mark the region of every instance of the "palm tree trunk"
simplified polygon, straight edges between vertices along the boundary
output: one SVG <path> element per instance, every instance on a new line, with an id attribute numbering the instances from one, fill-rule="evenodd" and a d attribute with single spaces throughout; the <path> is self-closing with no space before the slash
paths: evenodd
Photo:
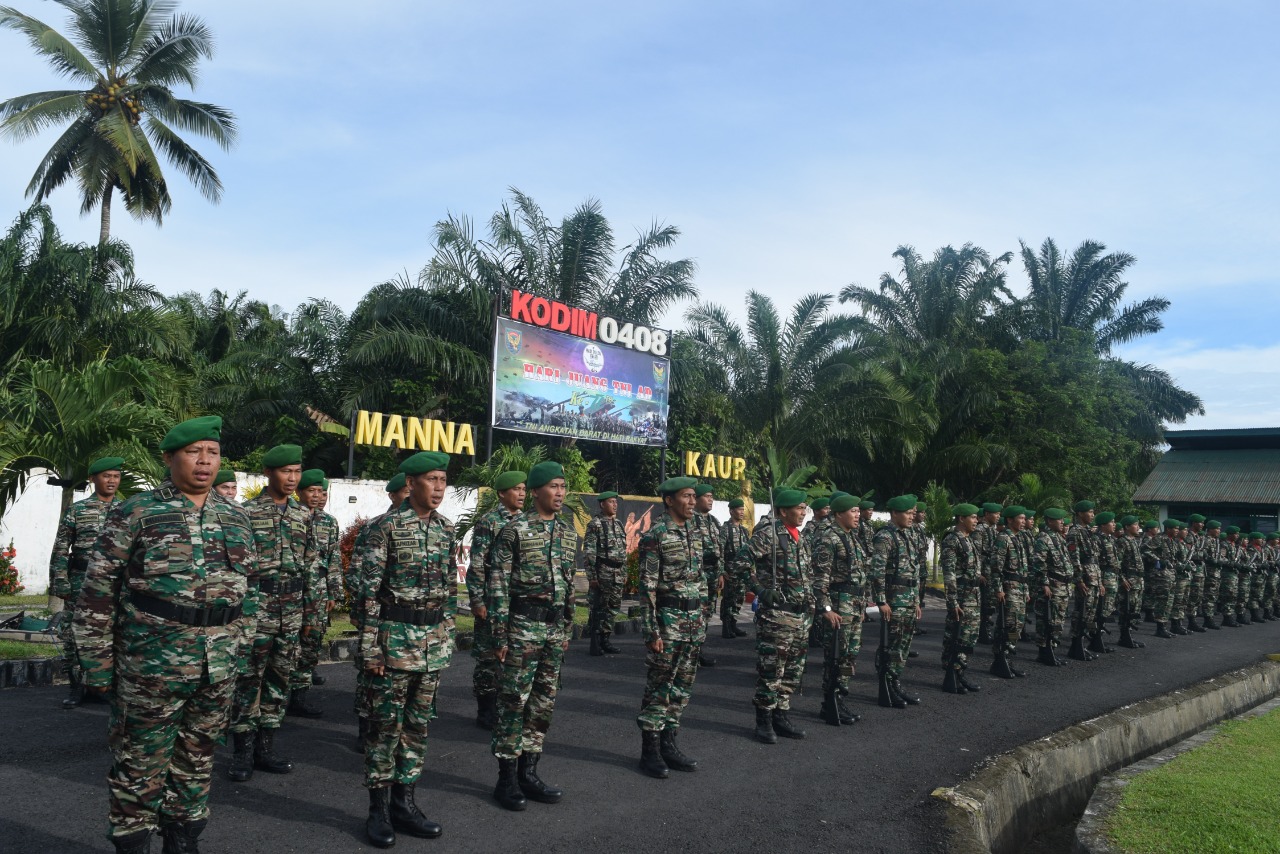
<path id="1" fill-rule="evenodd" d="M 104 244 L 109 240 L 110 234 L 111 214 L 110 210 L 114 186 L 110 183 L 108 183 L 103 193 L 103 197 L 101 205 L 101 222 L 99 244 Z"/>

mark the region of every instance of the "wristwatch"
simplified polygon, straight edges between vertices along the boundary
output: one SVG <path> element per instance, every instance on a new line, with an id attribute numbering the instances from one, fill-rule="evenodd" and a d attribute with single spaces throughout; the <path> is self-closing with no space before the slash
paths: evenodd
<path id="1" fill-rule="evenodd" d="M 825 607 L 824 605 L 824 611 L 827 612 L 831 612 L 832 610 L 831 606 L 830 605 L 826 605 Z"/>

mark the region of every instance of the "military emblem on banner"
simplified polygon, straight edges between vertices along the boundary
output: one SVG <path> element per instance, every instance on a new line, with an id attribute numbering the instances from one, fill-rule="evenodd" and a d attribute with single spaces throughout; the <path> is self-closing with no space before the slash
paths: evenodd
<path id="1" fill-rule="evenodd" d="M 661 385 L 665 382 L 666 368 L 666 364 L 664 363 L 655 361 L 653 364 L 653 373 L 655 384 Z"/>
<path id="2" fill-rule="evenodd" d="M 507 349 L 513 354 L 518 354 L 521 346 L 522 333 L 518 330 L 510 329 L 506 329 L 505 341 Z"/>

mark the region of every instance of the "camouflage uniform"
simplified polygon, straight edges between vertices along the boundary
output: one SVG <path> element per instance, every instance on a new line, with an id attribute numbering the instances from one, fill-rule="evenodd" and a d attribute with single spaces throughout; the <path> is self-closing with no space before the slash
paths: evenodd
<path id="1" fill-rule="evenodd" d="M 1143 592 L 1145 572 L 1144 565 L 1143 540 L 1141 536 L 1130 537 L 1126 534 L 1117 542 L 1117 550 L 1121 580 L 1129 582 L 1130 588 L 1126 591 L 1118 592 L 1117 604 L 1120 612 L 1121 621 L 1127 620 L 1127 626 L 1135 626 L 1140 619 L 1140 610 L 1143 599 Z M 1122 584 L 1117 585 L 1122 588 Z"/>
<path id="2" fill-rule="evenodd" d="M 823 675 L 823 694 L 828 695 L 835 690 L 847 691 L 861 646 L 861 631 L 866 602 L 867 556 L 857 539 L 856 530 L 845 531 L 833 519 L 814 535 L 812 546 L 813 592 L 822 631 L 824 654 L 828 662 Z M 841 617 L 841 625 L 839 631 L 823 616 L 828 606 Z"/>
<path id="3" fill-rule="evenodd" d="M 1180 537 L 1174 539 L 1172 552 L 1174 560 L 1174 580 L 1170 616 L 1171 620 L 1176 623 L 1184 618 L 1192 573 L 1191 556 L 1191 550 L 1185 540 Z"/>
<path id="4" fill-rule="evenodd" d="M 277 505 L 265 489 L 260 495 L 244 503 L 252 528 L 258 567 L 257 592 L 250 594 L 246 603 L 246 614 L 252 609 L 253 643 L 241 661 L 242 670 L 236 684 L 230 731 L 238 734 L 280 727 L 290 692 L 290 678 L 297 662 L 307 576 L 314 551 L 306 512 L 292 496 L 283 505 Z"/>
<path id="5" fill-rule="evenodd" d="M 940 557 L 947 608 L 942 660 L 944 667 L 962 672 L 967 668 L 967 654 L 973 652 L 977 637 L 981 616 L 981 589 L 978 583 L 981 560 L 972 536 L 953 530 L 943 538 Z M 954 611 L 958 606 L 963 612 L 957 621 Z"/>
<path id="6" fill-rule="evenodd" d="M 384 666 L 382 675 L 367 671 L 365 682 L 369 723 L 365 744 L 365 785 L 371 789 L 414 784 L 422 773 L 432 709 L 442 670 L 448 666 L 453 651 L 457 602 L 456 578 L 450 561 L 455 539 L 452 521 L 434 511 L 424 520 L 407 500 L 398 510 L 387 514 L 369 529 L 359 552 L 362 598 L 361 644 L 364 670 Z"/>
<path id="7" fill-rule="evenodd" d="M 1205 532 L 1200 535 L 1201 541 L 1198 553 L 1204 573 L 1202 596 L 1202 613 L 1211 620 L 1217 609 L 1221 580 L 1221 568 L 1220 563 L 1222 548 L 1222 543 L 1216 535 Z"/>
<path id="8" fill-rule="evenodd" d="M 1239 565 L 1239 548 L 1237 544 L 1228 539 L 1221 540 L 1219 553 L 1220 585 L 1217 598 L 1219 609 L 1234 622 L 1237 612 L 1235 600 L 1238 583 Z"/>
<path id="9" fill-rule="evenodd" d="M 108 739 L 114 762 L 108 776 L 110 838 L 117 839 L 174 822 L 205 820 L 214 750 L 225 726 L 237 670 L 237 654 L 250 622 L 240 614 L 256 562 L 248 518 L 243 509 L 210 491 L 201 509 L 166 480 L 156 489 L 138 494 L 114 506 L 92 551 L 74 618 L 74 636 L 89 687 L 114 688 Z"/>
<path id="10" fill-rule="evenodd" d="M 290 689 L 306 689 L 312 684 L 312 677 L 319 660 L 319 652 L 329 625 L 330 604 L 343 601 L 343 572 L 340 548 L 341 531 L 336 518 L 324 511 L 313 511 L 309 514 L 311 540 L 313 544 L 312 557 L 307 574 L 303 606 L 303 627 L 307 633 L 300 635 L 297 664 L 290 678 Z"/>
<path id="11" fill-rule="evenodd" d="M 1169 622 L 1172 608 L 1175 573 L 1176 548 L 1173 538 L 1168 536 L 1147 537 L 1143 544 L 1143 552 L 1149 586 L 1148 594 L 1157 624 Z"/>
<path id="12" fill-rule="evenodd" d="M 734 622 L 745 601 L 747 577 L 741 570 L 743 557 L 748 545 L 749 534 L 744 525 L 730 521 L 721 526 L 721 557 L 726 579 L 721 608 L 721 621 Z"/>
<path id="13" fill-rule="evenodd" d="M 761 600 L 757 613 L 757 684 L 753 703 L 759 709 L 789 710 L 791 696 L 799 687 L 807 659 L 808 635 L 814 603 L 812 590 L 811 555 L 807 541 L 797 533 L 795 539 L 780 518 L 757 524 L 748 546 L 751 588 Z"/>
<path id="14" fill-rule="evenodd" d="M 1117 538 L 1112 534 L 1096 531 L 1092 534 L 1093 540 L 1093 549 L 1096 556 L 1102 584 L 1106 591 L 1097 604 L 1095 627 L 1095 634 L 1100 634 L 1104 619 L 1116 611 L 1116 596 L 1120 570 Z"/>
<path id="15" fill-rule="evenodd" d="M 1094 532 L 1090 527 L 1077 523 L 1068 526 L 1065 538 L 1070 560 L 1070 573 L 1073 578 L 1070 591 L 1072 626 L 1072 638 L 1083 638 L 1091 633 L 1090 629 L 1095 619 L 1102 583 L 1102 575 L 1097 553 Z M 1080 584 L 1087 589 L 1081 593 Z"/>
<path id="16" fill-rule="evenodd" d="M 1011 646 L 1020 639 L 1025 620 L 1028 595 L 1029 556 L 1024 548 L 1021 531 L 1015 533 L 1006 529 L 998 535 L 992 573 L 992 584 L 1000 584 L 1005 596 L 1004 608 L 1007 643 Z"/>
<path id="17" fill-rule="evenodd" d="M 642 731 L 679 730 L 682 712 L 689 702 L 698 666 L 698 655 L 706 635 L 705 602 L 709 595 L 704 563 L 707 557 L 706 540 L 693 518 L 680 525 L 665 512 L 642 537 L 639 546 L 639 588 L 645 644 L 661 639 L 663 646 L 662 652 L 647 651 L 647 674 L 641 711 L 636 721 Z"/>
<path id="18" fill-rule="evenodd" d="M 1051 530 L 1045 530 L 1038 535 L 1032 555 L 1032 589 L 1036 604 L 1035 611 L 1038 640 L 1040 647 L 1051 647 L 1056 645 L 1063 632 L 1070 592 L 1075 580 L 1073 564 L 1065 537 Z M 1044 590 L 1047 586 L 1050 592 L 1047 598 Z"/>
<path id="19" fill-rule="evenodd" d="M 1274 540 L 1271 545 L 1266 548 L 1266 556 L 1267 576 L 1261 606 L 1269 612 L 1272 619 L 1280 618 L 1275 609 L 1277 594 L 1280 587 L 1280 550 Z"/>
<path id="20" fill-rule="evenodd" d="M 993 578 L 992 569 L 998 532 L 997 527 L 981 520 L 975 530 L 969 537 L 976 551 L 978 563 L 978 574 L 986 579 L 986 583 L 979 586 L 978 591 L 980 599 L 980 630 L 986 632 L 993 617 L 996 601 L 995 597 L 998 581 Z"/>
<path id="21" fill-rule="evenodd" d="M 95 494 L 71 505 L 64 514 L 58 527 L 50 561 L 50 593 L 62 599 L 68 613 L 59 627 L 58 637 L 62 645 L 64 664 L 73 679 L 78 681 L 78 659 L 70 617 L 83 584 L 91 550 L 116 500 L 103 501 Z"/>
<path id="22" fill-rule="evenodd" d="M 871 595 L 877 605 L 890 604 L 891 610 L 888 631 L 890 671 L 894 678 L 900 677 L 908 658 L 917 617 L 920 593 L 919 562 L 917 551 L 917 540 L 910 528 L 899 528 L 891 522 L 875 534 L 869 564 L 868 579 Z"/>
<path id="23" fill-rule="evenodd" d="M 488 609 L 486 590 L 491 569 L 490 561 L 497 534 L 520 511 L 512 511 L 500 505 L 477 519 L 473 526 L 470 553 L 470 562 L 465 579 L 467 593 L 473 615 L 481 607 Z M 490 627 L 490 618 L 482 619 L 474 618 L 472 656 L 476 659 L 473 675 L 473 694 L 478 699 L 496 695 L 502 666 L 497 657 Z"/>
<path id="24" fill-rule="evenodd" d="M 1261 582 L 1265 574 L 1263 550 L 1251 540 L 1247 549 L 1247 577 L 1242 576 L 1241 589 L 1239 600 L 1241 609 L 1247 614 L 1259 607 L 1258 602 L 1261 592 Z"/>
<path id="25" fill-rule="evenodd" d="M 584 555 L 583 562 L 588 582 L 596 582 L 598 586 L 591 595 L 593 608 L 592 624 L 600 635 L 603 642 L 609 638 L 620 615 L 623 590 L 626 579 L 626 564 L 627 558 L 626 533 L 623 524 L 616 516 L 609 518 L 601 514 L 593 518 L 588 524 L 583 542 Z"/>
<path id="26" fill-rule="evenodd" d="M 362 647 L 364 603 L 365 594 L 360 564 L 356 556 L 362 553 L 365 548 L 368 536 L 387 516 L 403 508 L 391 507 L 385 512 L 367 520 L 358 532 L 354 541 L 350 563 L 346 577 L 348 601 L 350 606 L 350 616 L 357 633 L 352 658 L 356 670 L 354 710 L 358 718 L 363 722 L 369 718 L 367 673 L 363 664 L 363 651 Z"/>
<path id="27" fill-rule="evenodd" d="M 700 532 L 704 540 L 703 551 L 709 555 L 704 567 L 707 581 L 708 593 L 704 606 L 704 622 L 708 624 L 715 612 L 717 598 L 720 594 L 718 588 L 718 580 L 722 571 L 720 562 L 719 547 L 721 537 L 720 524 L 716 518 L 709 513 L 695 512 L 692 518 L 695 526 Z"/>
<path id="28" fill-rule="evenodd" d="M 495 646 L 507 648 L 499 689 L 499 721 L 492 738 L 492 753 L 499 759 L 517 759 L 523 754 L 540 754 L 551 722 L 560 680 L 560 671 L 574 611 L 573 575 L 578 536 L 571 523 L 559 518 L 543 521 L 535 511 L 519 514 L 501 530 L 494 548 L 487 595 L 491 616 L 491 629 Z"/>

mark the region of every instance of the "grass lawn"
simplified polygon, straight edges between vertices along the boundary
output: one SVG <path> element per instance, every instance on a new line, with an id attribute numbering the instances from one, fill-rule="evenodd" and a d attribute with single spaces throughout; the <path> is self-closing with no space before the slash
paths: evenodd
<path id="1" fill-rule="evenodd" d="M 1276 769 L 1280 767 L 1280 709 L 1254 719 L 1225 722 L 1216 736 L 1203 745 L 1177 757 L 1155 770 L 1137 776 L 1128 786 L 1106 829 L 1110 838 L 1128 854 L 1168 854 L 1175 851 L 1220 852 L 1275 852 L 1280 842 L 1280 788 L 1276 784 Z"/>
<path id="2" fill-rule="evenodd" d="M 24 594 L 16 595 L 0 595 L 0 607 L 22 609 L 45 609 L 48 604 L 48 595 L 42 594 L 28 595 Z"/>
<path id="3" fill-rule="evenodd" d="M 54 644 L 41 644 L 7 640 L 0 640 L 0 660 L 46 659 L 60 655 L 60 648 Z"/>

